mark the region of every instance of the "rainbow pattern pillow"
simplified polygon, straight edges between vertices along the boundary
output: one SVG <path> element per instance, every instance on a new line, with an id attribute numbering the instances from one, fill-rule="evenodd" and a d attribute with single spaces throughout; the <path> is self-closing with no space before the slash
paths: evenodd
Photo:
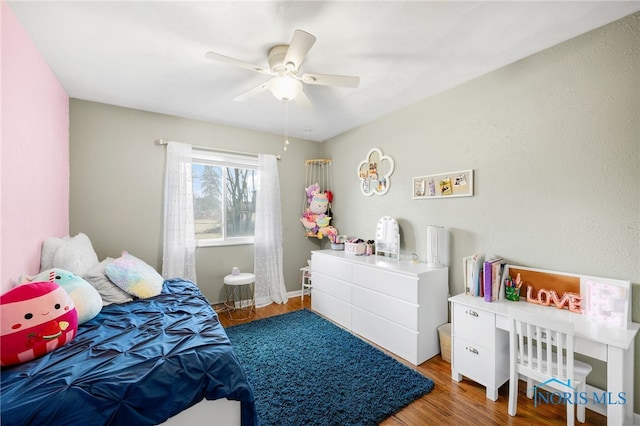
<path id="1" fill-rule="evenodd" d="M 163 278 L 155 269 L 143 261 L 123 251 L 121 257 L 116 259 L 105 267 L 105 273 L 110 280 L 127 293 L 142 299 L 152 297 L 160 294 L 162 290 Z"/>

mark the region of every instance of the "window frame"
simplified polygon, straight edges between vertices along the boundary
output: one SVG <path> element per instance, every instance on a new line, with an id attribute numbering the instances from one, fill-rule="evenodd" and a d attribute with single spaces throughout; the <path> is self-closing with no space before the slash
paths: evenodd
<path id="1" fill-rule="evenodd" d="M 192 149 L 192 164 L 198 164 L 214 166 L 219 166 L 225 168 L 234 168 L 251 169 L 255 170 L 257 178 L 256 191 L 259 186 L 258 161 L 257 155 L 236 153 L 196 148 Z M 215 238 L 199 239 L 195 236 L 196 247 L 206 247 L 229 246 L 254 244 L 255 240 L 255 229 L 254 235 L 248 236 L 230 237 L 226 236 L 226 216 L 221 224 L 223 235 L 221 239 Z M 226 170 L 222 174 L 223 180 L 222 185 L 223 195 L 222 197 L 225 201 L 226 181 Z M 226 211 L 226 201 L 221 210 Z"/>

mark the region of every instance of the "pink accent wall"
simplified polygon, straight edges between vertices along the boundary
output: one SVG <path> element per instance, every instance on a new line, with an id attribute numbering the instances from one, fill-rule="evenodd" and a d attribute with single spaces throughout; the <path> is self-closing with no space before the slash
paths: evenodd
<path id="1" fill-rule="evenodd" d="M 68 235 L 69 229 L 69 97 L 8 5 L 0 0 L 0 41 L 1 45 L 0 68 L 0 196 L 1 200 L 0 211 L 0 294 L 14 286 L 19 274 L 32 275 L 39 273 L 41 244 L 47 237 Z"/>

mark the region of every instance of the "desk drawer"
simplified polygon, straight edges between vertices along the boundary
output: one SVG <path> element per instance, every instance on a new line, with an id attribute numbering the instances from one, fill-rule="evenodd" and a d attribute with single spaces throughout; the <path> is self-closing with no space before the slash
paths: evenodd
<path id="1" fill-rule="evenodd" d="M 452 367 L 459 373 L 477 382 L 486 386 L 494 382 L 495 373 L 494 368 L 495 359 L 493 351 L 462 338 L 454 336 L 453 340 Z"/>
<path id="2" fill-rule="evenodd" d="M 453 312 L 453 328 L 452 333 L 453 335 L 467 340 L 476 344 L 491 348 L 495 346 L 495 314 L 459 303 L 454 303 Z"/>

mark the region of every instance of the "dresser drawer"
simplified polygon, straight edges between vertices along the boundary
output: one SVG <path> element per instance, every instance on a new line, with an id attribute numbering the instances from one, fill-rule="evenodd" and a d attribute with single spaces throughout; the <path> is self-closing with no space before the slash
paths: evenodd
<path id="1" fill-rule="evenodd" d="M 424 359 L 420 359 L 418 333 L 396 324 L 370 312 L 354 307 L 352 310 L 352 331 L 416 365 L 424 361 Z"/>
<path id="2" fill-rule="evenodd" d="M 372 312 L 386 319 L 401 325 L 412 330 L 418 331 L 418 306 L 398 299 L 388 297 L 383 294 L 376 292 L 357 286 L 353 286 L 352 293 L 352 301 L 353 305 L 367 311 Z"/>
<path id="3" fill-rule="evenodd" d="M 418 282 L 417 278 L 370 267 L 355 265 L 353 267 L 353 283 L 358 286 L 379 292 L 411 303 L 418 304 Z"/>
<path id="4" fill-rule="evenodd" d="M 319 290 L 336 298 L 350 304 L 352 299 L 351 294 L 352 285 L 347 282 L 341 280 L 324 274 L 313 271 L 312 276 L 312 284 L 314 290 Z"/>
<path id="5" fill-rule="evenodd" d="M 454 336 L 452 342 L 452 368 L 461 374 L 477 382 L 486 386 L 495 382 L 495 372 L 494 367 L 495 361 L 494 352 L 491 350 L 462 338 Z"/>
<path id="6" fill-rule="evenodd" d="M 312 310 L 330 319 L 348 329 L 351 328 L 351 305 L 319 290 L 314 287 L 311 300 L 312 306 Z"/>
<path id="7" fill-rule="evenodd" d="M 452 335 L 462 338 L 479 345 L 492 348 L 495 346 L 495 314 L 459 303 L 454 303 L 453 310 L 453 326 Z"/>
<path id="8" fill-rule="evenodd" d="M 323 255 L 312 254 L 312 265 L 311 265 L 313 273 L 320 273 L 349 282 L 352 282 L 352 271 L 353 265 L 348 262 L 333 258 L 329 256 Z"/>

